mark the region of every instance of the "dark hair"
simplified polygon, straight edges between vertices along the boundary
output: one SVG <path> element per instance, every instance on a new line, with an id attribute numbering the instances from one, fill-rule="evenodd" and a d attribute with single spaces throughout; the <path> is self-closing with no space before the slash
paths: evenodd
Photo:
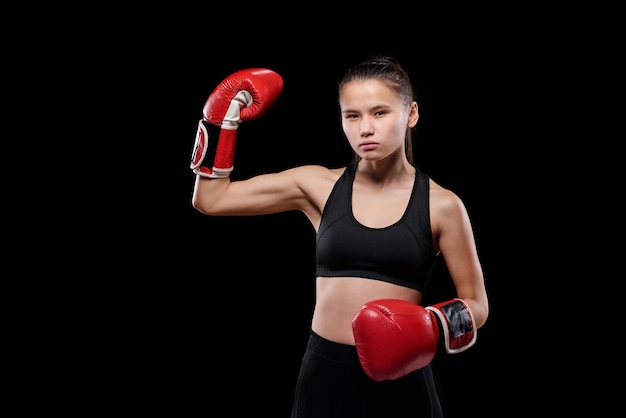
<path id="1" fill-rule="evenodd" d="M 346 83 L 357 80 L 360 81 L 374 79 L 381 81 L 398 95 L 404 104 L 408 106 L 415 98 L 414 90 L 410 78 L 408 74 L 395 58 L 387 56 L 375 56 L 354 66 L 347 71 L 339 83 L 339 94 Z M 412 141 L 412 132 L 413 128 L 407 128 L 405 136 L 405 151 L 408 162 L 414 165 L 414 161 Z M 355 153 L 354 158 L 356 162 L 360 158 Z"/>

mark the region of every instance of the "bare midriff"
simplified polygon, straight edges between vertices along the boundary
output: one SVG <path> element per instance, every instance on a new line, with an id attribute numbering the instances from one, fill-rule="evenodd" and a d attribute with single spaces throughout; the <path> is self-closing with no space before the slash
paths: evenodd
<path id="1" fill-rule="evenodd" d="M 421 299 L 421 292 L 416 290 L 377 280 L 352 277 L 317 277 L 316 282 L 316 299 L 312 322 L 312 330 L 322 337 L 335 342 L 351 345 L 355 344 L 352 328 L 352 320 L 365 303 L 377 299 L 391 298 L 404 300 L 418 304 Z"/>

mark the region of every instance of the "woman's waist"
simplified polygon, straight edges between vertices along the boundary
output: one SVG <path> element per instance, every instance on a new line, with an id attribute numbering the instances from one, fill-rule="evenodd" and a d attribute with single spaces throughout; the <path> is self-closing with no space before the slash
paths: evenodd
<path id="1" fill-rule="evenodd" d="M 312 330 L 322 337 L 338 343 L 354 345 L 354 338 L 352 328 L 352 321 L 364 304 L 372 300 L 388 298 L 404 300 L 418 304 L 421 298 L 421 293 L 413 289 L 375 280 L 355 277 L 317 277 L 316 282 L 316 299 L 312 322 Z"/>

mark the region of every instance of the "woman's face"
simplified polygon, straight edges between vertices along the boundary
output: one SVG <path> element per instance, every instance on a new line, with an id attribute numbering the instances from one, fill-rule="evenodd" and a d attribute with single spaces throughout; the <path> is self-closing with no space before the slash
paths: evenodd
<path id="1" fill-rule="evenodd" d="M 414 101 L 409 107 L 402 103 L 401 98 L 381 81 L 371 79 L 352 81 L 344 85 L 339 98 L 343 130 L 352 148 L 364 160 L 380 160 L 400 150 L 404 156 L 404 142 L 407 128 L 415 125 L 417 121 L 417 105 Z"/>

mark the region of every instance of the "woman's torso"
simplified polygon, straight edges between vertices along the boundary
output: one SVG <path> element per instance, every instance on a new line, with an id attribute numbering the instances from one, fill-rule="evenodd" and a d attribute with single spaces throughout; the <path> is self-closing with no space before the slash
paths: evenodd
<path id="1" fill-rule="evenodd" d="M 333 258 L 336 253 L 341 253 L 336 260 L 329 262 L 329 266 L 337 261 L 349 258 L 346 264 L 365 263 L 347 271 L 344 276 L 341 269 L 327 271 L 332 277 L 326 277 L 325 268 L 318 268 L 318 276 L 316 280 L 316 300 L 311 327 L 317 334 L 332 341 L 353 345 L 352 320 L 365 302 L 380 298 L 395 298 L 420 303 L 425 274 L 434 257 L 428 210 L 428 192 L 429 180 L 422 172 L 393 186 L 378 187 L 373 183 L 364 184 L 354 179 L 354 172 L 335 171 L 333 190 L 328 192 L 323 207 L 325 211 L 317 222 L 310 216 L 317 233 L 317 246 L 328 246 L 324 260 Z M 368 264 L 370 260 L 375 271 L 370 274 Z M 335 248 L 332 241 L 339 241 Z"/>

